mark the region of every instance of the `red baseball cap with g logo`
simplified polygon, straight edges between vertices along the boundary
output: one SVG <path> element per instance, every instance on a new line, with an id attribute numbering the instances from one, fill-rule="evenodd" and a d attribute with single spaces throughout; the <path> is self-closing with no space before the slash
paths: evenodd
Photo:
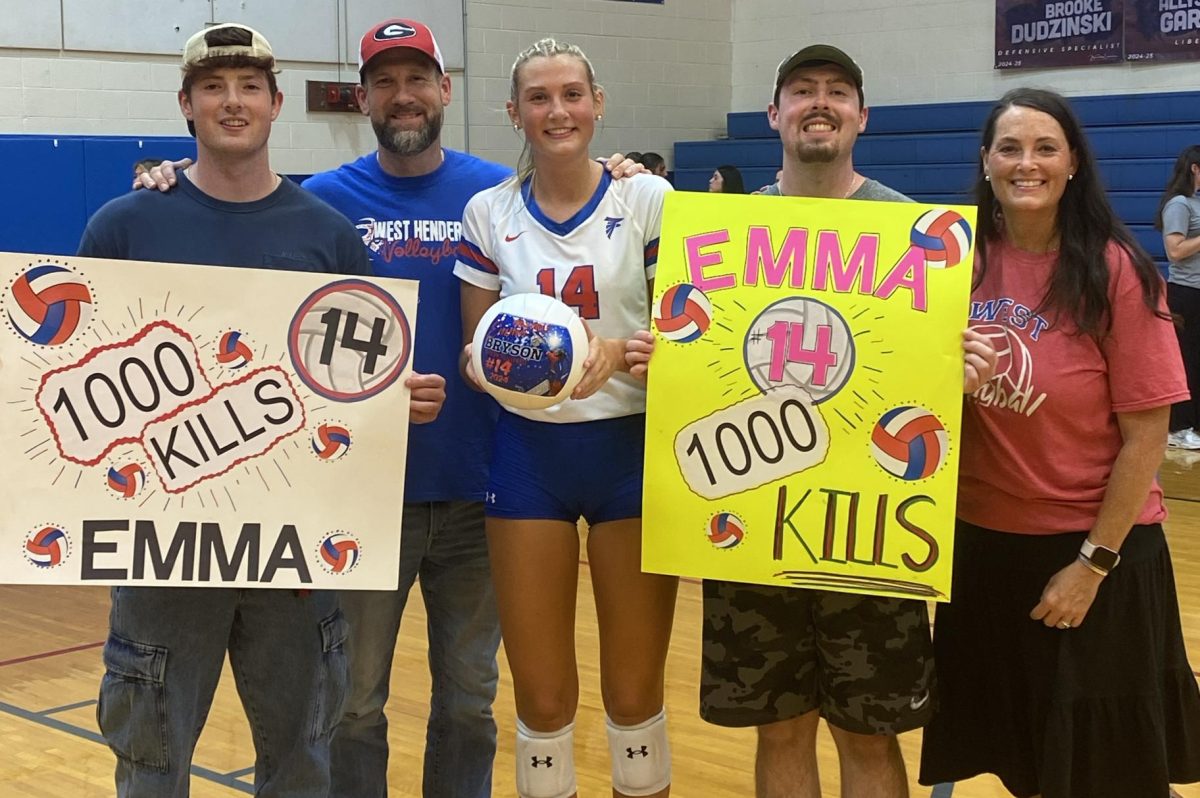
<path id="1" fill-rule="evenodd" d="M 358 65 L 360 74 L 372 58 L 387 50 L 398 47 L 413 49 L 424 54 L 435 62 L 441 72 L 446 72 L 441 51 L 430 29 L 422 23 L 412 20 L 396 18 L 383 21 L 371 27 L 363 36 L 360 42 Z"/>

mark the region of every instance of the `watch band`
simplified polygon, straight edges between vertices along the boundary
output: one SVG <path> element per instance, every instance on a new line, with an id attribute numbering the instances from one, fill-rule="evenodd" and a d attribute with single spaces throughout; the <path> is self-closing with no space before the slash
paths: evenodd
<path id="1" fill-rule="evenodd" d="M 1089 540 L 1085 539 L 1080 548 L 1080 556 L 1097 569 L 1106 575 L 1114 569 L 1119 563 L 1121 558 L 1118 552 L 1103 546 L 1096 545 Z"/>
<path id="2" fill-rule="evenodd" d="M 1078 561 L 1091 571 L 1103 577 L 1107 576 L 1108 572 L 1103 570 L 1092 563 L 1092 561 L 1086 557 L 1081 552 L 1077 556 Z"/>

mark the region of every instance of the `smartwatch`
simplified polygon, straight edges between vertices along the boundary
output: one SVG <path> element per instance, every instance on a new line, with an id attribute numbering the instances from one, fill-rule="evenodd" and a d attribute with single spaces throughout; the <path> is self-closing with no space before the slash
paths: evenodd
<path id="1" fill-rule="evenodd" d="M 1108 548 L 1094 544 L 1090 540 L 1086 540 L 1081 544 L 1080 555 L 1088 563 L 1106 574 L 1112 571 L 1119 563 L 1121 558 L 1118 552 Z"/>

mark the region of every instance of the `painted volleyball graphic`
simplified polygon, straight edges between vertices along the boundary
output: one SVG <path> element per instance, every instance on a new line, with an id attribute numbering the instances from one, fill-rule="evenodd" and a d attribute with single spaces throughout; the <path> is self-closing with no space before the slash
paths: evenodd
<path id="1" fill-rule="evenodd" d="M 319 459 L 326 461 L 330 461 L 339 459 L 348 453 L 351 443 L 350 431 L 342 425 L 329 423 L 322 423 L 312 435 L 312 449 Z"/>
<path id="2" fill-rule="evenodd" d="M 945 461 L 948 448 L 948 435 L 939 419 L 932 413 L 924 408 L 913 406 L 902 406 L 893 409 L 884 414 L 874 427 L 871 437 L 871 451 L 877 463 L 888 473 L 905 480 L 920 480 L 932 476 Z"/>
<path id="3" fill-rule="evenodd" d="M 25 553 L 27 561 L 40 568 L 49 568 L 61 564 L 69 554 L 69 539 L 65 531 L 55 526 L 45 526 L 30 533 L 26 538 Z"/>
<path id="4" fill-rule="evenodd" d="M 361 549 L 357 540 L 352 536 L 343 532 L 335 532 L 326 536 L 321 542 L 319 551 L 323 566 L 329 572 L 335 574 L 344 574 L 349 572 L 357 565 L 361 555 Z"/>
<path id="5" fill-rule="evenodd" d="M 925 213 L 916 221 L 911 231 L 910 240 L 912 244 L 924 250 L 927 266 L 933 268 L 948 268 L 956 265 L 965 259 L 970 249 L 972 238 L 972 230 L 966 219 L 956 212 L 944 209 L 935 209 Z"/>
<path id="6" fill-rule="evenodd" d="M 113 466 L 109 468 L 107 476 L 108 487 L 123 498 L 128 499 L 137 495 L 145 485 L 145 473 L 142 467 L 136 462 L 119 467 Z"/>
<path id="7" fill-rule="evenodd" d="M 712 320 L 712 305 L 707 296 L 698 288 L 689 284 L 680 284 L 669 287 L 659 299 L 654 310 L 654 325 L 658 332 L 668 340 L 679 343 L 688 343 L 701 337 L 708 329 Z"/>
<path id="8" fill-rule="evenodd" d="M 76 332 L 85 329 L 90 319 L 93 301 L 88 285 L 70 269 L 52 264 L 39 264 L 28 269 L 15 280 L 6 303 L 9 322 L 18 333 L 32 343 L 49 346 L 57 346 L 68 342 Z"/>
<path id="9" fill-rule="evenodd" d="M 715 514 L 709 521 L 708 538 L 714 547 L 724 549 L 733 548 L 741 543 L 745 535 L 745 524 L 737 515 L 726 512 Z"/>
<path id="10" fill-rule="evenodd" d="M 225 332 L 222 336 L 218 346 L 217 360 L 221 364 L 232 369 L 240 369 L 253 360 L 253 352 L 243 339 L 243 334 L 237 330 Z"/>

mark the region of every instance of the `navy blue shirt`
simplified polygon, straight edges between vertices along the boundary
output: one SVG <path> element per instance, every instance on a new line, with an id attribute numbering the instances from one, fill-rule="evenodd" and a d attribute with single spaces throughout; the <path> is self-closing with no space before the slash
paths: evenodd
<path id="1" fill-rule="evenodd" d="M 418 280 L 420 301 L 414 338 L 414 368 L 417 372 L 440 374 L 446 378 L 446 401 L 436 421 L 410 427 L 405 492 L 405 501 L 483 500 L 485 494 L 497 406 L 491 398 L 468 387 L 459 374 L 458 362 L 463 343 L 459 281 L 453 274 L 464 208 L 472 195 L 496 185 L 512 174 L 510 169 L 447 148 L 442 166 L 427 175 L 401 178 L 384 173 L 374 152 L 333 170 L 312 176 L 302 185 L 337 209 L 356 224 L 375 275 Z"/>
<path id="2" fill-rule="evenodd" d="M 338 212 L 286 179 L 269 195 L 253 202 L 225 202 L 203 193 L 180 172 L 177 187 L 166 194 L 147 190 L 132 192 L 109 201 L 89 219 L 77 254 L 89 257 L 280 269 L 294 271 L 368 275 L 371 269 L 353 227 Z"/>

